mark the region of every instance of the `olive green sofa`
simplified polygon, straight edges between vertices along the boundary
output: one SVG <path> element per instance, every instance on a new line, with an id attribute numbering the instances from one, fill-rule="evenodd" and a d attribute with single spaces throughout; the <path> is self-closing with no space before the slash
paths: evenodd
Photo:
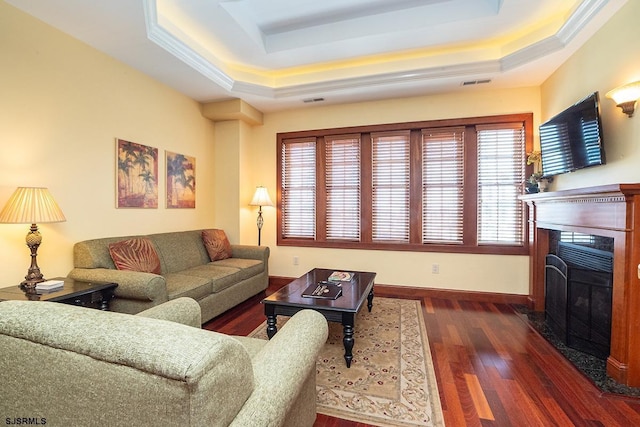
<path id="1" fill-rule="evenodd" d="M 312 426 L 316 416 L 316 359 L 327 338 L 327 323 L 323 316 L 312 310 L 301 311 L 291 318 L 270 341 L 243 337 L 234 337 L 200 329 L 200 306 L 190 298 L 179 298 L 135 315 L 103 311 L 52 302 L 12 301 L 0 302 L 0 383 L 3 387 L 0 402 L 0 418 L 12 425 L 17 418 L 35 420 L 41 425 L 64 426 L 233 426 L 239 427 Z"/>
<path id="2" fill-rule="evenodd" d="M 195 299 L 201 307 L 203 323 L 266 289 L 269 281 L 268 270 L 269 248 L 261 246 L 231 245 L 232 257 L 212 262 L 202 239 L 202 229 L 135 236 L 109 237 L 83 241 L 76 243 L 73 250 L 74 267 L 67 276 L 76 280 L 91 282 L 116 282 L 118 286 L 115 291 L 115 297 L 110 306 L 110 310 L 125 313 L 134 314 L 159 304 L 181 297 L 189 297 Z M 136 271 L 117 270 L 109 251 L 109 245 L 132 238 L 145 238 L 151 241 L 160 260 L 161 274 Z"/>

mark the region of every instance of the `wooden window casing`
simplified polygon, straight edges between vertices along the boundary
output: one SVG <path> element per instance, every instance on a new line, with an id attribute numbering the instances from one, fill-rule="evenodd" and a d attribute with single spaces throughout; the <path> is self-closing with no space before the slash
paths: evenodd
<path id="1" fill-rule="evenodd" d="M 501 254 L 528 255 L 528 231 L 524 204 L 516 197 L 524 192 L 524 179 L 532 173 L 532 166 L 526 166 L 526 153 L 533 150 L 533 117 L 531 113 L 351 127 L 281 133 L 277 134 L 277 244 L 284 246 Z M 514 217 L 506 231 L 495 219 L 496 210 L 508 212 Z M 294 157 L 303 152 L 304 166 Z M 292 219 L 304 224 L 291 226 Z"/>

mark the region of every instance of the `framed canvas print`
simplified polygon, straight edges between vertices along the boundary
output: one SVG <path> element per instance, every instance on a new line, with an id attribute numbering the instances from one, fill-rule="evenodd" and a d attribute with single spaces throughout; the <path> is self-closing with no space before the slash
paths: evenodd
<path id="1" fill-rule="evenodd" d="M 166 198 L 166 208 L 195 208 L 196 188 L 195 169 L 196 161 L 195 157 L 174 153 L 166 150 L 166 162 L 167 174 L 166 181 L 167 185 Z"/>
<path id="2" fill-rule="evenodd" d="M 158 208 L 158 149 L 151 147 L 120 139 L 116 139 L 117 168 L 116 177 L 117 208 Z"/>

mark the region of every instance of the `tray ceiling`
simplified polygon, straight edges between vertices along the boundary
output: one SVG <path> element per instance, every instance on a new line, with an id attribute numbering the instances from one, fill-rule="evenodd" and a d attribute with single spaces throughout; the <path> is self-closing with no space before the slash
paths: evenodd
<path id="1" fill-rule="evenodd" d="M 617 11 L 627 0 L 322 0 L 113 0 L 97 2 L 82 0 L 4 0 L 14 6 L 201 102 L 241 98 L 263 111 L 303 106 L 303 101 L 323 99 L 326 104 L 494 87 L 519 87 L 539 85 Z"/>

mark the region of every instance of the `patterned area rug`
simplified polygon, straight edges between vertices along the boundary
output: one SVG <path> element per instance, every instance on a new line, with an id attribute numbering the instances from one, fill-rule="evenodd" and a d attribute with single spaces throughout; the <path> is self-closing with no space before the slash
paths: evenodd
<path id="1" fill-rule="evenodd" d="M 365 307 L 357 316 L 354 335 L 355 341 L 351 368 L 345 368 L 342 325 L 329 321 L 329 337 L 317 360 L 317 411 L 326 415 L 379 426 L 444 426 L 443 417 L 422 311 L 419 301 L 386 298 L 375 298 L 371 314 Z M 266 322 L 248 336 L 266 338 Z M 278 327 L 282 326 L 288 318 L 278 316 Z"/>

